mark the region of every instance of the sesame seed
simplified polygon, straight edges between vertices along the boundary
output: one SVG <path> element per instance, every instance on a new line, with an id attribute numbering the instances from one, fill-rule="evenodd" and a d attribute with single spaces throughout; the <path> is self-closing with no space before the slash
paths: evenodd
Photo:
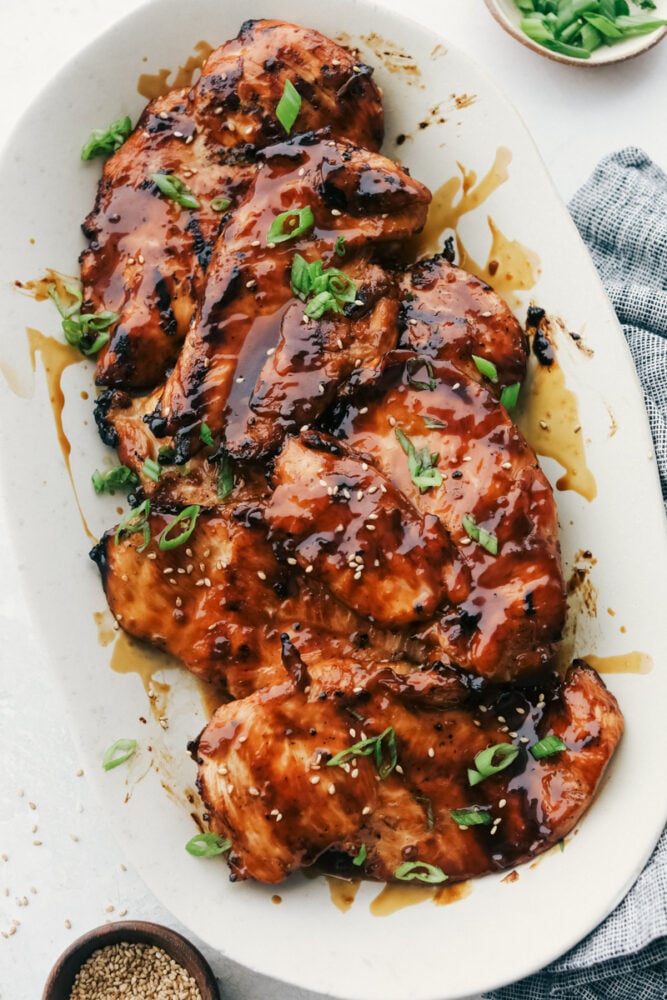
<path id="1" fill-rule="evenodd" d="M 506 804 L 507 800 L 504 798 L 498 802 L 498 808 L 504 808 Z"/>
<path id="2" fill-rule="evenodd" d="M 313 566 L 309 564 L 309 565 L 305 567 L 305 573 L 309 574 L 310 573 L 313 571 Z"/>
<path id="3" fill-rule="evenodd" d="M 435 749 L 432 747 L 430 747 L 427 752 L 429 758 L 434 758 L 435 756 Z"/>
<path id="4" fill-rule="evenodd" d="M 245 380 L 243 376 L 239 376 L 236 378 L 236 382 L 239 384 L 244 382 Z"/>
<path id="5" fill-rule="evenodd" d="M 339 350 L 343 350 L 344 344 L 343 346 L 343 342 L 341 338 L 338 338 L 336 342 L 337 346 L 338 346 Z"/>
<path id="6" fill-rule="evenodd" d="M 257 247 L 261 245 L 261 241 L 259 240 L 255 240 L 251 242 L 251 246 L 253 247 Z"/>
<path id="7" fill-rule="evenodd" d="M 512 463 L 508 461 L 502 463 L 501 468 L 508 470 L 512 468 Z"/>
<path id="8" fill-rule="evenodd" d="M 518 733 L 515 731 L 510 731 L 508 735 L 513 739 L 518 737 Z"/>
<path id="9" fill-rule="evenodd" d="M 311 784 L 315 785 L 319 783 L 320 781 L 320 776 L 318 775 L 314 775 L 310 777 L 310 780 Z"/>
<path id="10" fill-rule="evenodd" d="M 362 815 L 366 815 L 371 814 L 372 810 L 371 806 L 365 806 L 362 810 Z"/>
<path id="11" fill-rule="evenodd" d="M 488 707 L 484 705 L 480 705 L 479 707 L 479 711 L 483 713 L 485 713 L 488 711 Z"/>
<path id="12" fill-rule="evenodd" d="M 72 925 L 70 920 L 69 919 L 65 919 L 64 921 L 64 925 L 66 929 L 71 929 Z"/>
<path id="13" fill-rule="evenodd" d="M 466 535 L 467 536 L 462 537 L 459 542 L 460 545 L 467 545 L 471 544 L 472 540 L 472 538 Z"/>
<path id="14" fill-rule="evenodd" d="M 259 790 L 256 787 L 252 786 L 248 788 L 248 794 L 254 797 L 258 797 L 260 794 Z"/>
<path id="15" fill-rule="evenodd" d="M 333 208 L 335 209 L 331 209 L 331 215 L 335 217 L 337 217 L 341 216 L 342 212 L 340 210 Z"/>
<path id="16" fill-rule="evenodd" d="M 336 788 L 334 784 L 333 783 L 329 785 L 328 789 L 328 793 L 331 795 L 335 794 L 336 790 Z"/>
<path id="17" fill-rule="evenodd" d="M 497 721 L 501 723 L 505 723 L 506 722 L 506 718 L 504 716 L 498 715 L 497 717 Z"/>
<path id="18" fill-rule="evenodd" d="M 296 559 L 292 557 L 288 557 L 287 559 L 287 563 L 292 566 L 297 565 L 297 561 Z"/>
<path id="19" fill-rule="evenodd" d="M 261 570 L 256 572 L 259 579 L 265 581 L 267 578 L 266 573 Z"/>
<path id="20" fill-rule="evenodd" d="M 274 348 L 268 348 L 266 352 L 267 356 L 269 357 L 275 354 L 276 349 Z"/>
<path id="21" fill-rule="evenodd" d="M 180 131 L 174 130 L 173 133 L 174 137 L 181 138 L 183 138 L 183 133 Z"/>
<path id="22" fill-rule="evenodd" d="M 403 775 L 404 773 L 403 767 L 399 764 L 395 765 L 395 770 L 398 774 Z"/>
<path id="23" fill-rule="evenodd" d="M 521 715 L 525 715 L 525 709 L 521 707 L 516 707 L 515 712 L 516 710 L 516 713 Z"/>
<path id="24" fill-rule="evenodd" d="M 519 742 L 523 744 L 527 744 L 529 741 L 530 740 L 526 737 L 521 737 L 519 740 Z"/>
<path id="25" fill-rule="evenodd" d="M 394 417 L 390 415 L 388 419 L 389 424 L 393 427 L 396 425 L 396 421 Z"/>
<path id="26" fill-rule="evenodd" d="M 548 425 L 546 421 L 540 419 L 539 424 L 539 425 L 543 430 L 547 430 L 548 429 Z"/>

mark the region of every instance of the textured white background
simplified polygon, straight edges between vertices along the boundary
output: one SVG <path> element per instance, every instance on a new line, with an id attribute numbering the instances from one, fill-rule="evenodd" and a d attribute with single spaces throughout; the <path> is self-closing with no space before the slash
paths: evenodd
<path id="1" fill-rule="evenodd" d="M 21 592 L 18 568 L 8 542 L 9 519 L 0 505 L 0 850 L 9 860 L 0 860 L 0 929 L 9 932 L 15 920 L 21 922 L 9 938 L 0 937 L 0 999 L 5 1000 L 38 1000 L 50 965 L 74 937 L 126 910 L 129 917 L 159 921 L 183 930 L 154 899 L 135 872 L 121 869 L 125 861 L 79 768 L 76 746 L 68 730 L 63 703 L 35 640 Z M 537 57 L 510 40 L 492 20 L 481 0 L 411 0 L 385 0 L 385 4 L 437 29 L 484 66 L 515 103 L 533 135 L 562 197 L 567 201 L 603 154 L 623 145 L 640 145 L 667 170 L 667 131 L 664 126 L 667 41 L 637 61 L 601 70 L 569 69 Z M 0 0 L 0 142 L 10 138 L 11 128 L 52 75 L 86 43 L 139 4 L 139 0 Z M 314 995 L 264 979 L 207 952 L 228 1000 L 314 1000 Z M 1 260 L 0 282 L 34 276 L 13 274 L 11 260 Z M 1 198 L 11 198 L 11 191 L 2 190 Z M 39 442 L 26 442 L 26 447 L 39 447 Z"/>

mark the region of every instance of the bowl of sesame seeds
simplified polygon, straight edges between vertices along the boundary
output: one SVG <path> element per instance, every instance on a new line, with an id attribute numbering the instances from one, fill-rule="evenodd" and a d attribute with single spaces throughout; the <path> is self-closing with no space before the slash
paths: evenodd
<path id="1" fill-rule="evenodd" d="M 180 934 L 164 926 L 152 922 L 122 921 L 101 926 L 80 937 L 62 954 L 52 969 L 45 985 L 42 1000 L 152 1000 L 221 1000 L 215 975 L 199 950 Z"/>

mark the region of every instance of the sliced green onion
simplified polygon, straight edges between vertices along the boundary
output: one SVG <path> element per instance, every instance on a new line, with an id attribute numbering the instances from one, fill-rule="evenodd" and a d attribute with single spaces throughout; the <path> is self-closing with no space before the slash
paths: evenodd
<path id="1" fill-rule="evenodd" d="M 191 536 L 193 532 L 201 509 L 200 505 L 194 504 L 183 509 L 171 523 L 163 530 L 158 539 L 158 546 L 160 550 L 171 550 L 185 543 Z M 174 528 L 182 522 L 189 522 L 185 528 L 177 535 L 173 537 L 168 537 Z"/>
<path id="2" fill-rule="evenodd" d="M 444 429 L 447 427 L 447 423 L 437 418 L 430 416 L 424 416 L 423 418 L 425 427 L 428 429 Z"/>
<path id="3" fill-rule="evenodd" d="M 471 355 L 472 359 L 481 375 L 495 383 L 498 379 L 498 374 L 496 366 L 494 363 L 486 359 L 476 355 Z"/>
<path id="4" fill-rule="evenodd" d="M 186 843 L 185 848 L 188 853 L 195 857 L 209 857 L 218 855 L 228 852 L 232 845 L 230 839 L 225 839 L 214 833 L 207 832 L 198 834 L 194 836 Z"/>
<path id="5" fill-rule="evenodd" d="M 119 320 L 119 314 L 109 311 L 104 311 L 96 314 L 84 314 L 77 316 L 72 315 L 62 320 L 62 328 L 66 341 L 72 346 L 78 349 L 86 356 L 94 356 L 109 341 L 110 335 L 109 329 Z"/>
<path id="6" fill-rule="evenodd" d="M 288 136 L 294 125 L 300 110 L 302 101 L 301 97 L 289 78 L 285 83 L 282 96 L 276 108 L 276 115 Z"/>
<path id="7" fill-rule="evenodd" d="M 408 359 L 406 366 L 409 385 L 415 389 L 422 390 L 434 391 L 437 384 L 434 374 L 434 370 L 433 365 L 428 358 L 418 357 Z M 428 381 L 419 380 L 414 378 L 415 374 L 422 369 L 426 369 L 428 377 Z"/>
<path id="8" fill-rule="evenodd" d="M 52 283 L 47 286 L 47 293 L 54 303 L 62 319 L 67 319 L 78 313 L 83 300 L 83 295 L 80 285 L 76 284 L 65 284 L 65 291 L 75 300 L 69 304 L 64 303 L 57 291 L 56 285 Z"/>
<path id="9" fill-rule="evenodd" d="M 274 244 L 286 241 L 300 236 L 314 225 L 314 216 L 312 210 L 308 205 L 281 213 L 275 217 L 267 233 L 267 244 Z"/>
<path id="10" fill-rule="evenodd" d="M 492 555 L 496 556 L 498 553 L 498 541 L 496 536 L 482 527 L 477 525 L 474 519 L 471 515 L 464 515 L 462 518 L 462 525 L 467 534 L 471 538 Z"/>
<path id="11" fill-rule="evenodd" d="M 231 203 L 230 199 L 223 196 L 219 196 L 210 201 L 210 206 L 213 211 L 220 212 L 224 212 L 230 207 Z"/>
<path id="12" fill-rule="evenodd" d="M 200 203 L 182 180 L 175 175 L 157 172 L 151 175 L 151 179 L 156 185 L 162 194 L 174 201 L 184 208 L 195 209 L 200 209 Z"/>
<path id="13" fill-rule="evenodd" d="M 136 473 L 127 466 L 120 464 L 104 473 L 96 469 L 91 477 L 92 484 L 96 493 L 112 492 L 118 489 L 125 489 L 138 485 L 139 479 Z"/>
<path id="14" fill-rule="evenodd" d="M 543 738 L 529 749 L 534 759 L 539 760 L 553 755 L 560 752 L 568 749 L 567 746 L 560 737 L 554 735 L 550 735 Z"/>
<path id="15" fill-rule="evenodd" d="M 224 500 L 232 493 L 234 486 L 234 478 L 232 469 L 229 460 L 226 455 L 223 455 L 219 463 L 217 481 L 217 499 Z"/>
<path id="16" fill-rule="evenodd" d="M 417 880 L 429 884 L 438 884 L 446 881 L 449 877 L 438 867 L 424 862 L 418 861 L 416 862 L 406 862 L 402 864 L 395 870 L 394 875 L 395 878 L 402 881 L 408 881 Z"/>
<path id="17" fill-rule="evenodd" d="M 158 462 L 151 458 L 146 458 L 141 469 L 143 475 L 156 483 L 158 482 L 162 471 Z"/>
<path id="18" fill-rule="evenodd" d="M 503 406 L 508 410 L 514 409 L 518 401 L 519 394 L 521 387 L 521 383 L 515 383 L 515 384 L 504 386 L 501 392 L 500 401 Z"/>
<path id="19" fill-rule="evenodd" d="M 96 156 L 111 154 L 121 147 L 133 129 L 129 115 L 114 122 L 106 130 L 96 129 L 92 131 L 87 141 L 81 149 L 81 159 L 85 161 L 89 160 Z"/>
<path id="20" fill-rule="evenodd" d="M 395 434 L 408 458 L 408 467 L 412 481 L 422 493 L 433 487 L 439 487 L 442 483 L 442 474 L 436 467 L 438 453 L 430 453 L 426 447 L 417 450 L 412 442 L 404 433 L 401 428 L 395 427 Z"/>
<path id="21" fill-rule="evenodd" d="M 474 759 L 475 769 L 468 769 L 468 778 L 470 786 L 475 786 L 485 779 L 505 769 L 515 760 L 519 753 L 519 747 L 506 743 L 501 743 L 487 748 L 476 755 Z M 495 759 L 499 763 L 494 763 Z"/>
<path id="22" fill-rule="evenodd" d="M 373 755 L 376 769 L 381 780 L 385 779 L 395 769 L 398 759 L 394 727 L 390 726 L 383 733 L 376 737 L 369 737 L 339 752 L 327 762 L 327 766 L 341 766 L 351 759 L 358 756 L 368 756 Z"/>
<path id="23" fill-rule="evenodd" d="M 578 59 L 589 59 L 592 52 L 598 49 L 602 44 L 613 45 L 627 39 L 655 31 L 667 24 L 667 20 L 655 18 L 644 13 L 630 14 L 630 6 L 626 0 L 515 0 L 515 4 L 522 13 L 521 28 L 526 35 L 540 45 L 554 52 Z M 634 6 L 644 10 L 655 10 L 654 0 L 634 0 Z"/>
<path id="24" fill-rule="evenodd" d="M 133 756 L 137 749 L 138 745 L 137 741 L 133 739 L 119 739 L 105 751 L 102 761 L 103 768 L 107 771 L 112 769 L 124 763 Z"/>
<path id="25" fill-rule="evenodd" d="M 479 806 L 473 806 L 449 811 L 453 820 L 461 827 L 469 827 L 479 825 L 487 825 L 491 823 L 491 816 L 489 811 Z"/>
<path id="26" fill-rule="evenodd" d="M 136 550 L 141 553 L 147 546 L 150 540 L 150 531 L 149 520 L 151 505 L 149 500 L 144 500 L 137 508 L 129 511 L 123 518 L 116 529 L 115 536 L 115 542 L 117 545 L 122 537 L 138 532 L 142 532 L 144 541 L 143 545 Z"/>
<path id="27" fill-rule="evenodd" d="M 213 436 L 209 426 L 206 422 L 202 421 L 200 428 L 200 440 L 207 446 L 212 446 L 214 442 L 213 441 Z"/>
<path id="28" fill-rule="evenodd" d="M 342 235 L 337 237 L 334 247 L 334 251 L 341 258 L 345 256 L 346 252 L 346 241 L 344 236 Z"/>
<path id="29" fill-rule="evenodd" d="M 318 294 L 308 302 L 304 310 L 305 315 L 310 318 L 319 319 L 326 311 L 331 311 L 340 313 L 342 311 L 336 299 L 332 293 L 327 290 Z"/>
<path id="30" fill-rule="evenodd" d="M 360 849 L 356 856 L 351 860 L 354 865 L 359 867 L 363 865 L 367 857 L 367 852 L 366 845 L 362 844 Z"/>

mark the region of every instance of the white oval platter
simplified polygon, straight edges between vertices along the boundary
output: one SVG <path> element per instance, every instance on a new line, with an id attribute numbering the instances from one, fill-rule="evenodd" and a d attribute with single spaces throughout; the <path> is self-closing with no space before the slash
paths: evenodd
<path id="1" fill-rule="evenodd" d="M 246 17 L 282 17 L 349 40 L 375 68 L 387 102 L 386 154 L 398 157 L 434 189 L 458 172 L 457 162 L 484 176 L 501 146 L 512 152 L 508 178 L 479 210 L 466 214 L 459 231 L 473 257 L 484 260 L 490 245 L 487 213 L 508 237 L 535 251 L 541 261 L 536 285 L 520 295 L 519 317 L 532 299 L 584 337 L 589 355 L 563 344 L 560 360 L 569 384 L 577 394 L 589 468 L 597 481 L 598 497 L 590 503 L 572 491 L 558 493 L 566 572 L 581 549 L 591 549 L 596 561 L 590 575 L 600 613 L 576 631 L 577 652 L 604 656 L 637 650 L 653 658 L 651 673 L 610 677 L 627 719 L 627 733 L 603 789 L 564 852 L 552 853 L 510 885 L 496 875 L 476 882 L 467 897 L 448 907 L 426 902 L 377 918 L 368 909 L 380 887 L 365 883 L 348 913 L 333 907 L 325 879 L 294 878 L 280 887 L 228 883 L 224 862 L 194 860 L 182 848 L 194 831 L 186 789 L 194 786 L 194 767 L 184 747 L 206 722 L 198 690 L 186 673 L 167 667 L 161 678 L 171 685 L 166 731 L 148 713 L 146 694 L 137 676 L 110 670 L 110 648 L 100 645 L 95 617 L 106 605 L 61 454 L 43 371 L 31 377 L 26 327 L 59 337 L 59 323 L 53 306 L 20 293 L 8 280 L 0 289 L 3 324 L 0 360 L 11 384 L 0 386 L 2 486 L 32 612 L 48 658 L 66 692 L 74 730 L 111 824 L 147 884 L 183 923 L 221 953 L 257 971 L 308 989 L 352 1000 L 453 1000 L 499 986 L 531 973 L 573 946 L 617 905 L 644 864 L 666 819 L 667 792 L 659 770 L 667 756 L 663 708 L 667 694 L 662 566 L 667 563 L 663 512 L 642 397 L 620 329 L 584 248 L 516 111 L 473 63 L 434 34 L 375 5 L 344 0 L 320 8 L 305 0 L 242 2 L 161 0 L 135 11 L 74 59 L 32 105 L 7 145 L 0 167 L 5 200 L 0 255 L 10 279 L 33 280 L 50 268 L 74 275 L 83 240 L 78 227 L 93 202 L 100 167 L 79 161 L 79 148 L 91 129 L 129 113 L 135 120 L 144 102 L 135 89 L 139 74 L 182 64 L 201 38 L 215 45 L 234 35 Z M 97 498 L 90 487 L 90 472 L 110 460 L 91 418 L 92 364 L 82 363 L 64 371 L 64 430 L 69 440 L 74 483 L 86 518 L 95 536 L 117 520 L 117 498 Z M 138 738 L 141 750 L 127 765 L 105 773 L 99 764 L 104 749 L 120 736 Z M 437 104 L 443 122 L 419 129 Z M 549 461 L 544 465 L 554 482 L 562 470 Z"/>

